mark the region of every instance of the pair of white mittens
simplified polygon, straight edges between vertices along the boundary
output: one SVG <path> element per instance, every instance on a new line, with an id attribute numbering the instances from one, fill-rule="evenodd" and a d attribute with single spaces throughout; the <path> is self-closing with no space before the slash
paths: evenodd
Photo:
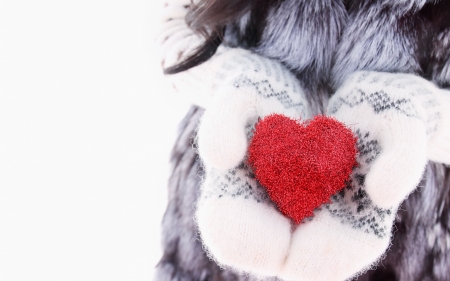
<path id="1" fill-rule="evenodd" d="M 379 259 L 389 246 L 393 221 L 398 206 L 420 181 L 427 159 L 439 162 L 450 163 L 450 129 L 448 123 L 450 118 L 445 111 L 450 104 L 449 92 L 437 88 L 431 83 L 414 75 L 371 72 L 358 72 L 353 74 L 331 98 L 327 113 L 348 126 L 358 138 L 358 166 L 353 171 L 350 184 L 331 198 L 332 203 L 323 206 L 315 211 L 315 216 L 296 226 L 280 212 L 256 180 L 251 170 L 245 163 L 248 143 L 251 138 L 253 125 L 261 118 L 273 113 L 280 113 L 295 119 L 306 120 L 311 118 L 308 103 L 296 78 L 279 63 L 244 50 L 233 49 L 225 51 L 213 65 L 214 99 L 203 115 L 198 131 L 198 149 L 204 165 L 205 173 L 196 213 L 196 218 L 202 242 L 211 257 L 222 266 L 261 277 L 276 276 L 285 280 L 345 280 L 367 269 Z"/>

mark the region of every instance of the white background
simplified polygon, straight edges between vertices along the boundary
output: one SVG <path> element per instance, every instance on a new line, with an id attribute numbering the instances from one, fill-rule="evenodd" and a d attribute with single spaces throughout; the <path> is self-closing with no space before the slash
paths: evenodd
<path id="1" fill-rule="evenodd" d="M 187 101 L 182 102 L 163 82 L 153 43 L 162 0 L 29 0 L 1 0 L 0 5 L 0 280 L 151 280 L 154 267 L 160 256 L 159 226 L 166 204 L 169 155 L 176 133 L 177 125 L 188 108 Z"/>

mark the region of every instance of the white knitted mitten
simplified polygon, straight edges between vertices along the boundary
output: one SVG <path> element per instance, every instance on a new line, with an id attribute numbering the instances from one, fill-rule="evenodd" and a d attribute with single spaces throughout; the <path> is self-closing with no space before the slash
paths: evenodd
<path id="1" fill-rule="evenodd" d="M 196 217 L 202 240 L 209 253 L 220 265 L 262 276 L 272 276 L 278 273 L 286 256 L 289 246 L 291 234 L 291 221 L 280 213 L 261 186 L 256 181 L 253 173 L 244 163 L 249 140 L 252 134 L 253 125 L 261 118 L 272 113 L 280 113 L 293 118 L 305 120 L 309 117 L 308 107 L 299 83 L 292 74 L 279 63 L 244 50 L 233 49 L 221 55 L 221 59 L 216 59 L 215 65 L 219 61 L 221 66 L 216 68 L 215 79 L 221 82 L 216 84 L 214 101 L 206 110 L 200 124 L 198 132 L 198 146 L 199 154 L 203 161 L 206 175 L 201 189 L 201 197 L 198 203 Z"/>
<path id="2" fill-rule="evenodd" d="M 317 210 L 312 220 L 299 225 L 292 235 L 290 252 L 280 275 L 284 280 L 345 280 L 366 270 L 380 258 L 389 246 L 392 226 L 398 206 L 416 187 L 421 179 L 427 159 L 450 163 L 450 134 L 448 110 L 450 105 L 450 92 L 439 89 L 431 83 L 419 77 L 409 74 L 395 74 L 372 72 L 358 72 L 353 74 L 335 94 L 329 102 L 328 113 L 347 125 L 358 136 L 359 166 L 354 169 L 348 186 L 332 197 L 332 202 Z"/>

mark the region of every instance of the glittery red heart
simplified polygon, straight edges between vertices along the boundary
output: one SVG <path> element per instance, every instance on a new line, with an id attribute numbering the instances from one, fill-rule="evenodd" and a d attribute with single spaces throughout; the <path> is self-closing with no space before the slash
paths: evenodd
<path id="1" fill-rule="evenodd" d="M 269 197 L 275 202 L 282 213 L 299 223 L 305 218 L 313 215 L 313 210 L 321 205 L 330 201 L 330 197 L 345 187 L 353 168 L 357 165 L 356 158 L 357 151 L 356 146 L 356 138 L 347 127 L 333 118 L 322 116 L 318 116 L 304 124 L 281 115 L 270 115 L 257 123 L 252 141 L 249 147 L 249 162 L 253 169 L 257 179 L 267 190 Z"/>

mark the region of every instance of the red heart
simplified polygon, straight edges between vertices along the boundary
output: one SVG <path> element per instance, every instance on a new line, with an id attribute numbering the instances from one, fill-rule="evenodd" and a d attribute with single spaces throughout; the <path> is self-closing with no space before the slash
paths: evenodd
<path id="1" fill-rule="evenodd" d="M 305 218 L 313 215 L 313 210 L 323 204 L 330 202 L 330 197 L 345 187 L 353 168 L 357 165 L 356 158 L 357 151 L 356 146 L 357 139 L 347 127 L 333 118 L 322 116 L 318 116 L 306 123 L 302 123 L 284 116 L 275 114 L 266 117 L 256 124 L 254 135 L 249 148 L 249 162 L 253 169 L 257 179 L 267 190 L 269 196 L 275 202 L 282 213 L 299 223 Z"/>

